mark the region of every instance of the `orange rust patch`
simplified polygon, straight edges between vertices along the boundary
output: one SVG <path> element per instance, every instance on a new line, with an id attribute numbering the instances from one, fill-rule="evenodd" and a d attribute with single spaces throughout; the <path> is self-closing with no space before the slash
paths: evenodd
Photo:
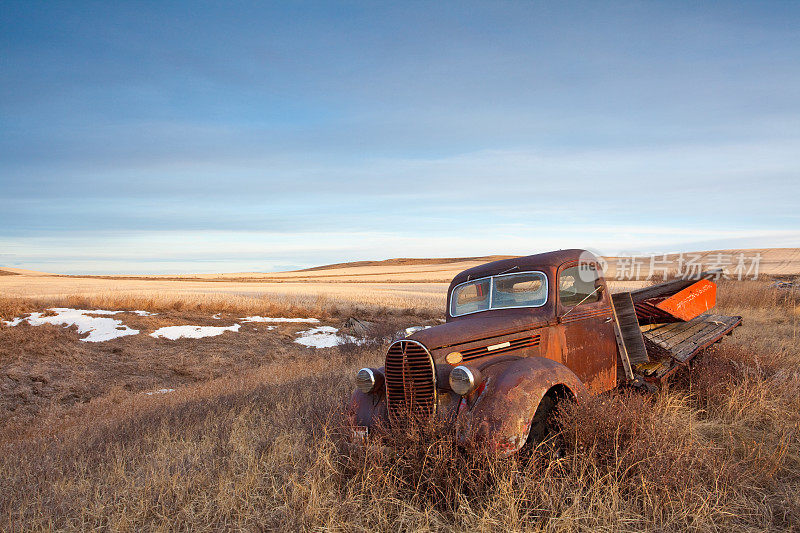
<path id="1" fill-rule="evenodd" d="M 700 280 L 695 283 L 658 303 L 656 307 L 683 321 L 688 321 L 713 308 L 716 301 L 716 284 L 708 280 Z"/>

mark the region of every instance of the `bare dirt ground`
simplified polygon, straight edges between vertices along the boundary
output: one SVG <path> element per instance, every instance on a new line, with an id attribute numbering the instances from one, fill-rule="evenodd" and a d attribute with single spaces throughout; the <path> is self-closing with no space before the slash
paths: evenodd
<path id="1" fill-rule="evenodd" d="M 446 430 L 419 441 L 416 435 L 401 435 L 384 447 L 352 447 L 342 432 L 342 417 L 357 368 L 381 364 L 391 333 L 413 324 L 434 324 L 443 317 L 444 284 L 307 282 L 261 284 L 250 282 L 150 281 L 20 275 L 0 276 L 0 315 L 6 320 L 50 307 L 149 310 L 158 316 L 124 315 L 123 322 L 141 333 L 98 343 L 82 342 L 76 330 L 53 325 L 0 327 L 0 530 L 224 530 L 449 531 L 582 531 L 791 530 L 800 527 L 800 352 L 798 348 L 798 295 L 758 282 L 721 282 L 718 312 L 743 315 L 745 324 L 704 356 L 700 366 L 674 380 L 668 389 L 652 396 L 608 394 L 560 416 L 568 444 L 567 457 L 504 461 L 460 453 Z M 172 340 L 148 336 L 159 327 L 184 324 L 228 326 L 249 315 L 320 318 L 320 324 L 339 328 L 354 315 L 377 324 L 367 344 L 314 349 L 293 342 L 309 324 L 242 323 L 239 331 L 206 338 Z"/>
<path id="2" fill-rule="evenodd" d="M 135 394 L 167 388 L 175 388 L 251 371 L 266 364 L 277 362 L 288 364 L 317 357 L 318 349 L 295 343 L 299 332 L 324 325 L 342 328 L 341 320 L 329 319 L 318 324 L 296 323 L 265 324 L 241 322 L 236 314 L 221 313 L 219 319 L 195 312 L 170 311 L 153 316 L 140 317 L 126 314 L 121 318 L 125 325 L 140 331 L 139 335 L 127 336 L 104 342 L 83 342 L 75 329 L 56 325 L 31 326 L 25 323 L 14 327 L 0 327 L 0 425 L 16 420 L 25 423 L 48 406 L 70 407 L 114 392 Z M 225 327 L 239 323 L 239 331 L 197 339 L 185 338 L 174 340 L 150 337 L 150 333 L 161 327 L 184 325 Z M 410 324 L 387 318 L 375 327 L 370 340 L 390 336 Z M 436 323 L 421 317 L 416 321 L 422 324 Z"/>

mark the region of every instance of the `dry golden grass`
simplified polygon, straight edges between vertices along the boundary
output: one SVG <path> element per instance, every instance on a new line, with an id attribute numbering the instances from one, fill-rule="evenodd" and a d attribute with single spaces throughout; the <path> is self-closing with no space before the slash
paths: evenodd
<path id="1" fill-rule="evenodd" d="M 4 529 L 201 529 L 361 530 L 518 531 L 597 531 L 775 530 L 795 527 L 800 519 L 800 409 L 796 351 L 779 357 L 727 347 L 710 354 L 692 375 L 655 397 L 613 395 L 594 399 L 560 416 L 571 448 L 566 458 L 554 462 L 535 456 L 528 462 L 498 460 L 484 454 L 466 455 L 458 451 L 447 432 L 423 441 L 403 434 L 383 447 L 350 447 L 342 434 L 340 416 L 350 389 L 349 377 L 357 367 L 380 360 L 382 349 L 332 350 L 324 356 L 290 363 L 275 361 L 252 373 L 208 381 L 164 396 L 131 395 L 118 391 L 66 411 L 54 408 L 20 433 L 3 438 L 0 462 L 0 518 Z"/>
<path id="2" fill-rule="evenodd" d="M 146 293 L 120 291 L 116 292 L 80 294 L 65 296 L 51 296 L 32 298 L 18 298 L 0 297 L 0 317 L 8 318 L 47 307 L 70 307 L 84 309 L 143 310 L 158 312 L 176 311 L 214 314 L 220 312 L 244 316 L 258 315 L 267 316 L 333 318 L 352 316 L 375 317 L 390 315 L 440 316 L 442 305 L 434 307 L 429 300 L 420 300 L 400 297 L 383 300 L 376 298 L 361 302 L 352 294 L 352 300 L 333 299 L 327 294 L 310 295 L 306 296 L 282 294 L 238 295 L 158 292 Z"/>
<path id="3" fill-rule="evenodd" d="M 651 275 L 655 278 L 663 277 L 664 271 L 677 272 L 681 270 L 695 272 L 699 269 L 709 270 L 722 268 L 729 275 L 737 277 L 737 267 L 740 257 L 744 263 L 741 271 L 742 279 L 748 278 L 757 273 L 762 278 L 766 276 L 788 276 L 800 274 L 800 248 L 761 248 L 757 249 L 733 249 L 690 252 L 682 254 L 673 254 L 649 256 L 642 256 L 633 261 L 628 257 L 606 257 L 608 264 L 606 276 L 610 278 L 632 279 L 631 275 L 635 273 L 635 279 L 648 279 Z M 749 271 L 757 257 L 758 271 Z"/>
<path id="4" fill-rule="evenodd" d="M 271 273 L 242 273 L 169 276 L 109 277 L 63 276 L 6 267 L 1 269 L 18 275 L 0 276 L 0 295 L 21 298 L 62 298 L 80 296 L 101 301 L 112 301 L 116 298 L 152 301 L 152 305 L 174 305 L 179 299 L 189 307 L 200 305 L 205 307 L 239 305 L 243 307 L 253 306 L 251 300 L 267 299 L 291 306 L 313 309 L 338 305 L 393 309 L 403 312 L 410 309 L 429 309 L 438 312 L 443 306 L 445 293 L 451 279 L 465 269 L 476 266 L 496 257 L 453 259 L 408 259 L 333 265 L 307 270 Z M 727 250 L 698 253 L 704 265 L 711 265 L 719 253 L 731 256 L 740 253 L 762 255 L 760 271 L 762 275 L 783 275 L 800 273 L 800 248 L 785 249 Z M 610 258 L 608 279 L 615 278 L 616 258 Z M 620 282 L 616 285 L 633 288 L 648 281 Z M 648 275 L 649 262 L 640 273 L 643 278 Z M 319 306 L 318 299 L 326 300 Z"/>
<path id="5" fill-rule="evenodd" d="M 771 281 L 741 281 L 719 280 L 717 291 L 717 304 L 722 307 L 728 307 L 745 306 L 750 308 L 769 309 L 795 309 L 800 302 L 800 290 L 779 289 L 771 286 Z"/>
<path id="6" fill-rule="evenodd" d="M 498 531 L 752 531 L 796 529 L 800 523 L 800 371 L 795 300 L 762 284 L 720 286 L 720 312 L 744 315 L 745 324 L 667 389 L 653 396 L 613 394 L 596 398 L 559 414 L 569 451 L 564 459 L 499 460 L 484 454 L 460 453 L 445 427 L 423 440 L 413 433 L 391 437 L 380 446 L 352 447 L 343 433 L 342 418 L 356 368 L 381 363 L 386 345 L 309 351 L 254 332 L 173 343 L 137 336 L 89 346 L 64 329 L 47 326 L 0 328 L 0 387 L 11 369 L 34 377 L 51 370 L 49 385 L 85 383 L 92 393 L 76 402 L 42 404 L 27 417 L 11 420 L 0 434 L 0 530 L 165 530 Z M 308 308 L 262 297 L 226 304 L 225 296 L 188 305 L 183 297 L 148 295 L 139 300 L 123 293 L 78 300 L 0 301 L 3 317 L 57 303 L 79 307 L 150 308 L 167 314 L 151 320 L 200 323 L 212 312 L 321 316 L 333 322 L 340 311 L 324 311 L 331 300 L 308 301 Z M 403 315 L 402 307 L 382 309 L 372 301 L 361 305 L 392 328 L 442 314 L 440 305 L 419 306 L 420 315 Z M 168 370 L 182 356 L 194 370 L 192 380 Z M 173 385 L 177 392 L 147 397 L 140 391 Z M 127 376 L 129 387 L 103 384 L 114 375 Z"/>
<path id="7" fill-rule="evenodd" d="M 120 308 L 146 308 L 161 309 L 179 306 L 186 309 L 234 309 L 246 312 L 271 306 L 304 312 L 318 312 L 347 313 L 349 308 L 368 309 L 370 313 L 386 310 L 403 313 L 416 310 L 429 309 L 441 313 L 448 283 L 278 283 L 140 280 L 121 280 L 69 277 L 54 277 L 2 276 L 0 280 L 0 294 L 7 298 L 33 299 L 47 301 L 83 300 L 93 306 L 116 306 Z"/>

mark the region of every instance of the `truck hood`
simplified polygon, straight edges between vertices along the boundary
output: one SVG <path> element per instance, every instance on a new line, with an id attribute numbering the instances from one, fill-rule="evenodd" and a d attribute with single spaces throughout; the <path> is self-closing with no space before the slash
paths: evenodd
<path id="1" fill-rule="evenodd" d="M 458 350 L 460 346 L 469 343 L 485 340 L 489 342 L 494 338 L 535 329 L 545 326 L 549 322 L 544 318 L 533 318 L 529 315 L 517 317 L 485 315 L 472 318 L 458 320 L 419 331 L 407 338 L 422 343 L 430 352 L 446 349 L 450 351 Z"/>

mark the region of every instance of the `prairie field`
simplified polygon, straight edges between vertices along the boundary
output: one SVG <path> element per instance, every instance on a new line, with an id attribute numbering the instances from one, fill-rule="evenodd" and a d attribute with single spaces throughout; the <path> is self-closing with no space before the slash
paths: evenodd
<path id="1" fill-rule="evenodd" d="M 32 312 L 51 317 L 53 308 L 124 311 L 112 316 L 140 333 L 101 342 L 83 342 L 75 326 L 0 324 L 0 530 L 102 530 L 524 531 L 779 531 L 800 529 L 800 350 L 798 346 L 798 296 L 764 281 L 720 282 L 717 312 L 744 316 L 744 324 L 663 390 L 651 395 L 614 392 L 558 413 L 568 450 L 561 459 L 535 453 L 531 457 L 502 460 L 484 453 L 467 454 L 456 447 L 448 428 L 425 428 L 426 436 L 409 432 L 363 446 L 352 445 L 342 423 L 357 368 L 381 365 L 389 340 L 406 326 L 436 324 L 444 318 L 443 306 L 450 270 L 473 266 L 467 259 L 440 264 L 348 266 L 283 274 L 269 281 L 240 275 L 167 279 L 67 277 L 15 271 L 0 277 L 0 317 L 7 322 Z M 351 316 L 372 323 L 369 333 L 336 346 L 317 348 L 297 342 L 309 328 L 328 326 L 345 335 Z M 238 327 L 215 336 L 173 340 L 149 335 L 161 329 L 191 324 L 200 327 Z M 254 317 L 318 319 L 315 323 L 242 321 Z M 628 288 L 649 282 L 613 282 L 612 289 Z M 340 270 L 352 279 L 328 278 Z"/>

